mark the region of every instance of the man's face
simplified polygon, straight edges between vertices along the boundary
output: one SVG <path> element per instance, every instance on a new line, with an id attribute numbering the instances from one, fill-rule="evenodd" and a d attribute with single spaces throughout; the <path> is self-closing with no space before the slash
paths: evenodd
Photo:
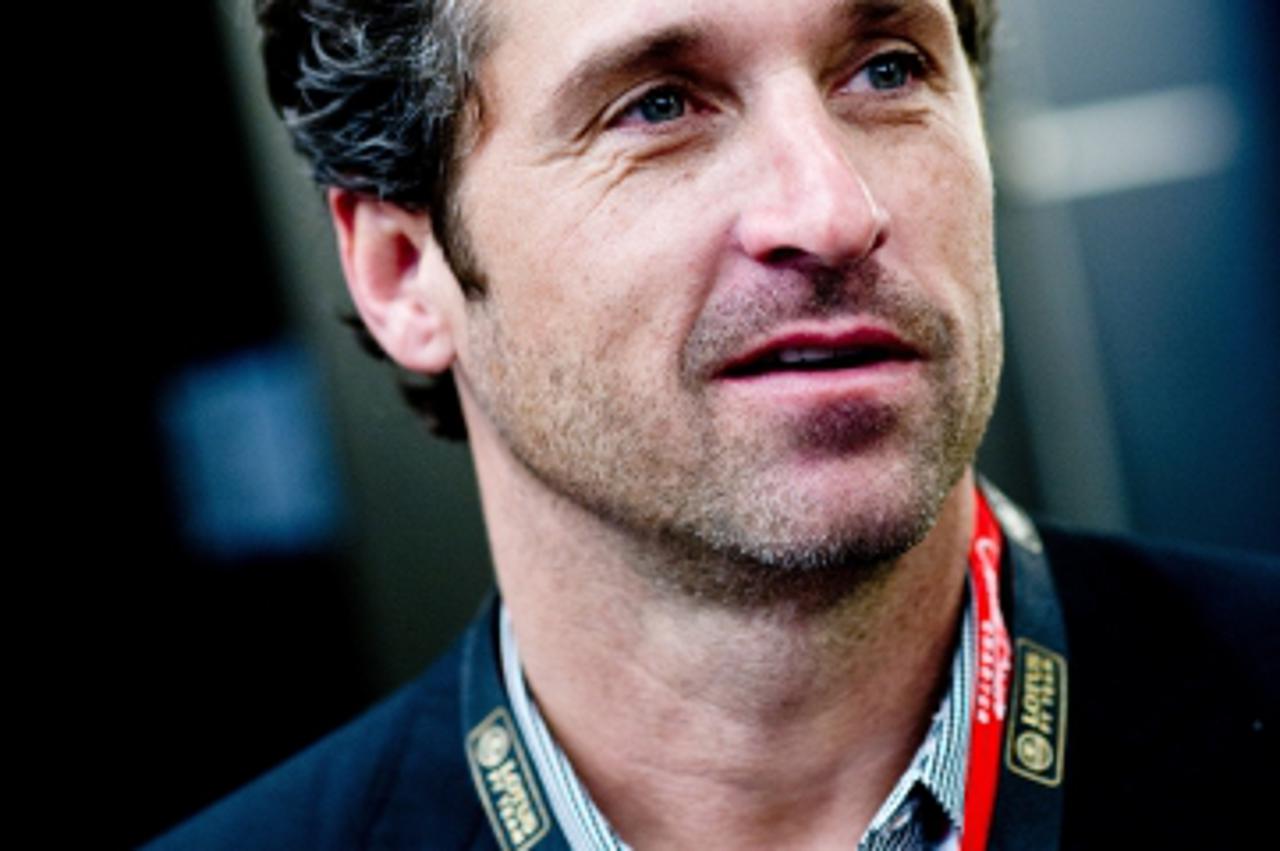
<path id="1" fill-rule="evenodd" d="M 992 240 L 992 188 L 977 98 L 946 0 L 851 2 L 832 0 L 493 0 L 495 45 L 480 69 L 481 119 L 474 149 L 463 163 L 457 198 L 460 218 L 488 294 L 467 304 L 457 366 L 460 384 L 515 458 L 549 489 L 640 539 L 784 570 L 892 558 L 920 540 L 970 461 L 990 413 L 1002 354 Z"/>

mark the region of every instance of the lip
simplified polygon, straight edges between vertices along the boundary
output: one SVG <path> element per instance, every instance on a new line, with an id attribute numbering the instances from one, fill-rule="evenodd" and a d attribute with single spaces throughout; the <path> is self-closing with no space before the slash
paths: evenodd
<path id="1" fill-rule="evenodd" d="M 801 327 L 778 330 L 725 361 L 714 373 L 715 380 L 736 383 L 809 380 L 828 381 L 836 378 L 896 371 L 897 367 L 910 366 L 926 359 L 925 353 L 891 328 L 864 322 L 840 328 L 824 327 Z M 815 360 L 813 368 L 807 369 L 796 364 L 827 350 L 834 352 L 845 365 L 820 366 L 825 360 Z"/>

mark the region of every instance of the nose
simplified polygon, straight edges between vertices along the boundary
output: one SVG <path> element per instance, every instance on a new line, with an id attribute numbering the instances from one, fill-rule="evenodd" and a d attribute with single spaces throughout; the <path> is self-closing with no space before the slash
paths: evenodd
<path id="1" fill-rule="evenodd" d="M 737 222 L 737 239 L 743 251 L 755 261 L 772 265 L 817 262 L 830 268 L 869 257 L 887 238 L 889 217 L 853 160 L 855 142 L 848 127 L 829 113 L 819 98 L 791 98 L 787 105 L 760 118 L 759 129 L 752 134 L 754 150 L 747 178 L 752 183 Z"/>

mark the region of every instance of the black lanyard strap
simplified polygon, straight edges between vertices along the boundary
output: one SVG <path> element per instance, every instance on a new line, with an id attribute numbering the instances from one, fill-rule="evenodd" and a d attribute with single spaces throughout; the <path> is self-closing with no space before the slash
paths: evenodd
<path id="1" fill-rule="evenodd" d="M 1014 655 L 1001 768 L 989 848 L 993 851 L 1057 851 L 1061 842 L 1067 723 L 1068 674 L 1066 633 L 1060 604 L 1042 542 L 1028 516 L 985 480 L 982 487 L 1006 537 L 1006 571 L 1010 604 L 1007 608 Z"/>

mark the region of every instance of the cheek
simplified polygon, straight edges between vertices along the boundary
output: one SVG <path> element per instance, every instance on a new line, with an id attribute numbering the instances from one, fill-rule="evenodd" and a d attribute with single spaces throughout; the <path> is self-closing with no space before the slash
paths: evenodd
<path id="1" fill-rule="evenodd" d="M 880 195 L 891 212 L 889 258 L 903 266 L 922 286 L 935 290 L 934 296 L 946 299 L 988 299 L 994 295 L 994 196 L 985 150 L 980 144 L 967 143 L 952 133 L 939 133 L 925 142 L 899 146 Z"/>
<path id="2" fill-rule="evenodd" d="M 677 374 L 681 344 L 693 326 L 714 276 L 718 238 L 710 216 L 697 216 L 699 208 L 705 213 L 709 196 L 699 193 L 698 180 L 668 180 L 662 182 L 633 179 L 603 198 L 595 196 L 591 205 L 575 205 L 570 216 L 556 222 L 544 238 L 548 249 L 538 260 L 540 306 L 544 312 L 553 309 L 558 314 L 547 321 L 561 327 L 569 317 L 583 325 L 576 332 L 589 336 L 594 356 L 616 362 L 627 358 L 639 368 L 663 370 L 668 378 Z"/>
<path id="3" fill-rule="evenodd" d="M 507 207 L 474 226 L 485 238 L 475 247 L 489 282 L 489 292 L 478 312 L 491 318 L 476 325 L 476 334 L 487 333 L 502 350 L 481 358 L 519 361 L 505 368 L 518 373 L 536 362 L 543 366 L 522 379 L 537 384 L 557 383 L 553 372 L 578 375 L 587 381 L 639 392 L 668 386 L 676 379 L 682 335 L 694 316 L 699 269 L 690 249 L 690 230 L 670 227 L 658 198 L 643 206 L 610 201 L 586 209 L 562 196 L 539 211 Z"/>
<path id="4" fill-rule="evenodd" d="M 979 143 L 966 143 L 960 134 L 944 133 L 897 147 L 893 174 L 900 177 L 887 183 L 891 236 L 886 248 L 885 262 L 901 270 L 955 320 L 956 341 L 964 355 L 957 365 L 972 381 L 971 390 L 978 395 L 974 410 L 987 408 L 1002 361 L 1001 322 L 994 253 L 993 189 L 984 147 Z"/>

